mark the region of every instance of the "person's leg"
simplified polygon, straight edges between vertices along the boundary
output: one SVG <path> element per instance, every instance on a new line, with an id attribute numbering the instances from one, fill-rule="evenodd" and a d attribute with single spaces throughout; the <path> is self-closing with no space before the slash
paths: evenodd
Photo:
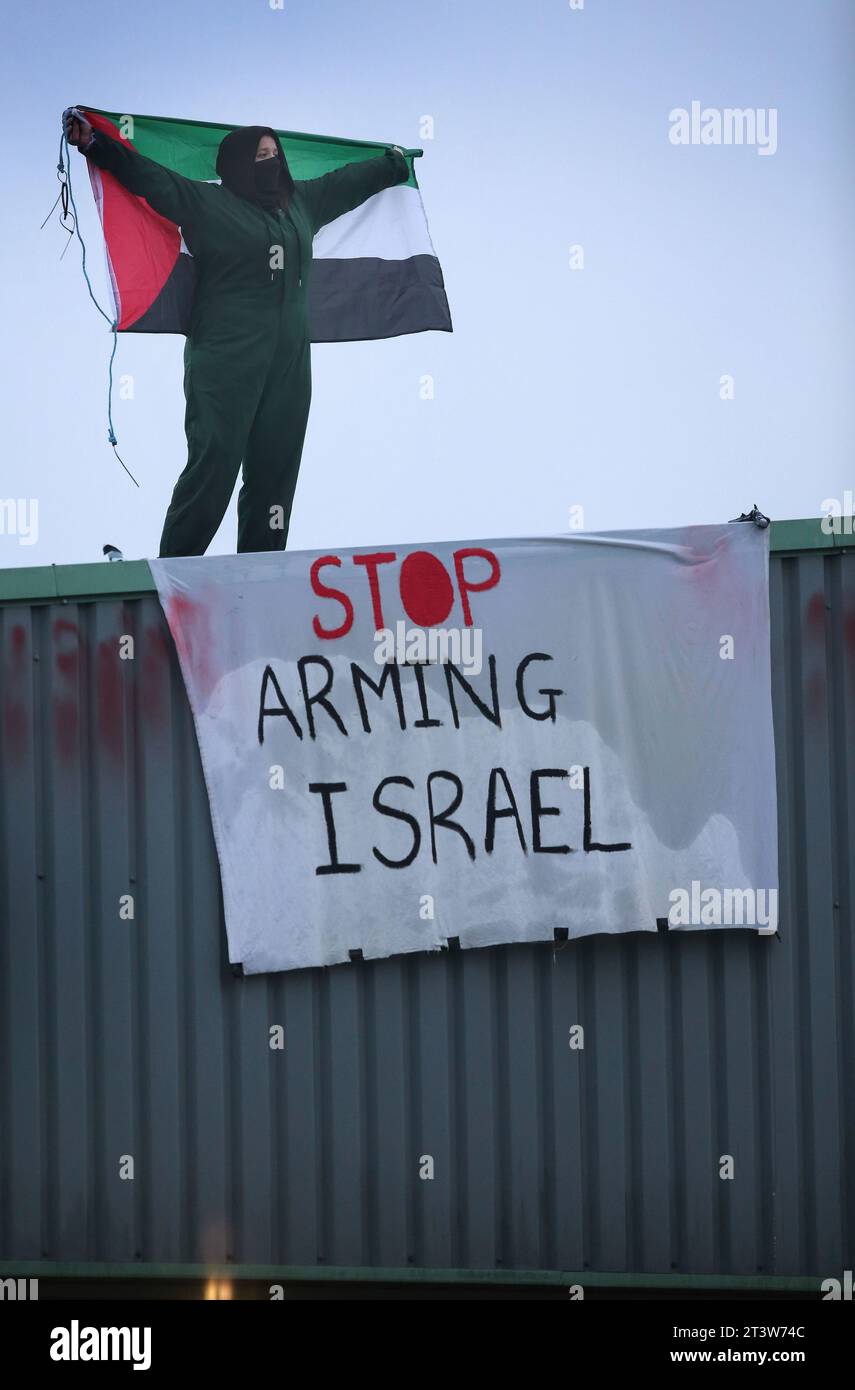
<path id="1" fill-rule="evenodd" d="M 307 335 L 278 356 L 268 375 L 246 446 L 243 463 L 243 481 L 238 500 L 238 552 L 246 552 L 285 549 L 293 499 L 301 460 L 311 398 L 311 345 Z"/>
<path id="2" fill-rule="evenodd" d="M 184 387 L 186 400 L 185 425 L 189 460 L 177 481 L 165 521 L 159 549 L 160 557 L 203 555 L 220 525 L 229 503 L 264 381 L 264 369 L 254 368 L 244 360 L 239 363 L 188 342 L 185 351 Z"/>

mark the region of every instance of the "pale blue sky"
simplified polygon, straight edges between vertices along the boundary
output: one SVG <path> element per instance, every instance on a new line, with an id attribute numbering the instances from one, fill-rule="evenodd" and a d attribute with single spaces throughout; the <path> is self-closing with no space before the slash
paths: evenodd
<path id="1" fill-rule="evenodd" d="M 59 261 L 66 238 L 55 220 L 37 231 L 54 198 L 60 110 L 75 101 L 113 110 L 273 126 L 425 147 L 416 169 L 446 282 L 455 332 L 313 348 L 314 397 L 288 546 L 302 548 L 555 533 L 568 530 L 570 506 L 582 505 L 587 530 L 725 521 L 755 501 L 774 517 L 818 515 L 823 500 L 853 487 L 853 44 L 853 0 L 586 0 L 580 12 L 563 0 L 435 0 L 431 3 L 288 0 L 276 11 L 264 0 L 64 4 L 51 2 L 5 12 L 3 421 L 6 429 L 0 497 L 39 500 L 38 542 L 0 533 L 0 566 L 97 560 L 107 540 L 131 557 L 155 555 L 165 509 L 185 457 L 180 338 L 122 335 L 115 370 L 134 376 L 135 400 L 113 403 L 120 451 L 143 485 L 135 490 L 106 443 L 106 387 L 110 337 L 85 292 L 77 244 Z M 705 106 L 777 109 L 778 149 L 769 157 L 750 147 L 673 147 L 668 113 L 695 100 Z M 73 153 L 75 184 L 97 292 L 107 305 L 100 234 L 82 159 Z M 235 549 L 234 500 L 212 550 Z M 585 270 L 569 270 L 568 247 L 584 246 Z M 735 377 L 735 400 L 719 399 L 721 374 Z M 420 379 L 435 378 L 435 400 L 420 400 Z M 433 141 L 418 134 L 425 114 L 436 122 Z"/>

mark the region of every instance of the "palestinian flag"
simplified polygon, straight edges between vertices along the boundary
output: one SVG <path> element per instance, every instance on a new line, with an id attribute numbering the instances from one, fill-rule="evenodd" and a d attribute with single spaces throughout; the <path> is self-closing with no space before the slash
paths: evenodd
<path id="1" fill-rule="evenodd" d="M 312 281 L 309 292 L 309 320 L 312 342 L 369 340 L 428 330 L 452 331 L 441 268 L 432 245 L 413 162 L 421 150 L 404 151 L 411 171 L 408 181 L 375 194 L 362 205 L 321 228 L 314 240 Z M 87 163 L 104 235 L 108 273 L 119 332 L 187 333 L 195 283 L 193 258 L 182 239 L 180 228 L 157 213 L 142 198 L 129 192 L 111 174 Z M 187 178 L 218 182 L 215 167 L 218 146 L 232 126 L 108 112 L 82 107 L 93 126 L 115 138 L 131 138 L 135 150 Z M 386 145 L 283 131 L 278 132 L 294 181 L 313 179 L 353 161 L 378 155 Z"/>

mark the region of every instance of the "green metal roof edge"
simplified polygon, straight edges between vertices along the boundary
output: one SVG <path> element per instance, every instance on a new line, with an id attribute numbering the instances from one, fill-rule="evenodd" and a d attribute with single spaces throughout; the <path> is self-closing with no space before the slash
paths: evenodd
<path id="1" fill-rule="evenodd" d="M 147 560 L 118 562 L 103 561 L 95 563 L 0 569 L 0 603 L 12 603 L 25 601 L 75 599 L 128 596 L 155 591 L 155 586 Z"/>
<path id="2" fill-rule="evenodd" d="M 844 549 L 855 544 L 855 535 L 846 535 L 842 530 L 838 533 L 822 528 L 830 524 L 827 518 L 807 518 L 788 520 L 772 521 L 771 528 L 770 548 L 772 552 Z M 841 518 L 839 522 L 841 527 L 846 524 L 847 518 Z"/>
<path id="3" fill-rule="evenodd" d="M 0 569 L 0 603 L 91 599 L 101 597 L 127 597 L 156 591 L 147 560 L 122 561 Z M 823 530 L 823 518 L 775 521 L 771 523 L 771 551 L 776 552 L 793 552 L 855 548 L 855 534 L 829 533 Z M 847 518 L 842 518 L 841 526 L 847 524 Z"/>
<path id="4" fill-rule="evenodd" d="M 400 1267 L 363 1267 L 189 1264 L 26 1261 L 15 1263 L 0 1260 L 0 1278 L 129 1278 L 186 1280 L 221 1279 L 265 1280 L 280 1283 L 309 1282 L 334 1282 L 411 1284 L 526 1285 L 619 1288 L 662 1288 L 706 1290 L 759 1290 L 821 1293 L 820 1276 L 734 1275 L 661 1273 L 633 1274 L 622 1272 L 505 1269 L 497 1270 Z"/>

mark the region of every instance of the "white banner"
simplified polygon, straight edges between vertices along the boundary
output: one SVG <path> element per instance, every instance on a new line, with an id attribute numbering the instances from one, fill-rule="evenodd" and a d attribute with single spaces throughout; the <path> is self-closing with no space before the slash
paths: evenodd
<path id="1" fill-rule="evenodd" d="M 439 948 L 455 937 L 463 948 L 601 932 L 652 931 L 663 917 L 672 929 L 740 925 L 772 931 L 777 921 L 777 811 L 770 681 L 767 530 L 744 524 L 346 550 L 154 560 L 150 564 L 177 649 L 195 721 L 221 869 L 230 959 L 249 973 L 297 968 Z"/>

